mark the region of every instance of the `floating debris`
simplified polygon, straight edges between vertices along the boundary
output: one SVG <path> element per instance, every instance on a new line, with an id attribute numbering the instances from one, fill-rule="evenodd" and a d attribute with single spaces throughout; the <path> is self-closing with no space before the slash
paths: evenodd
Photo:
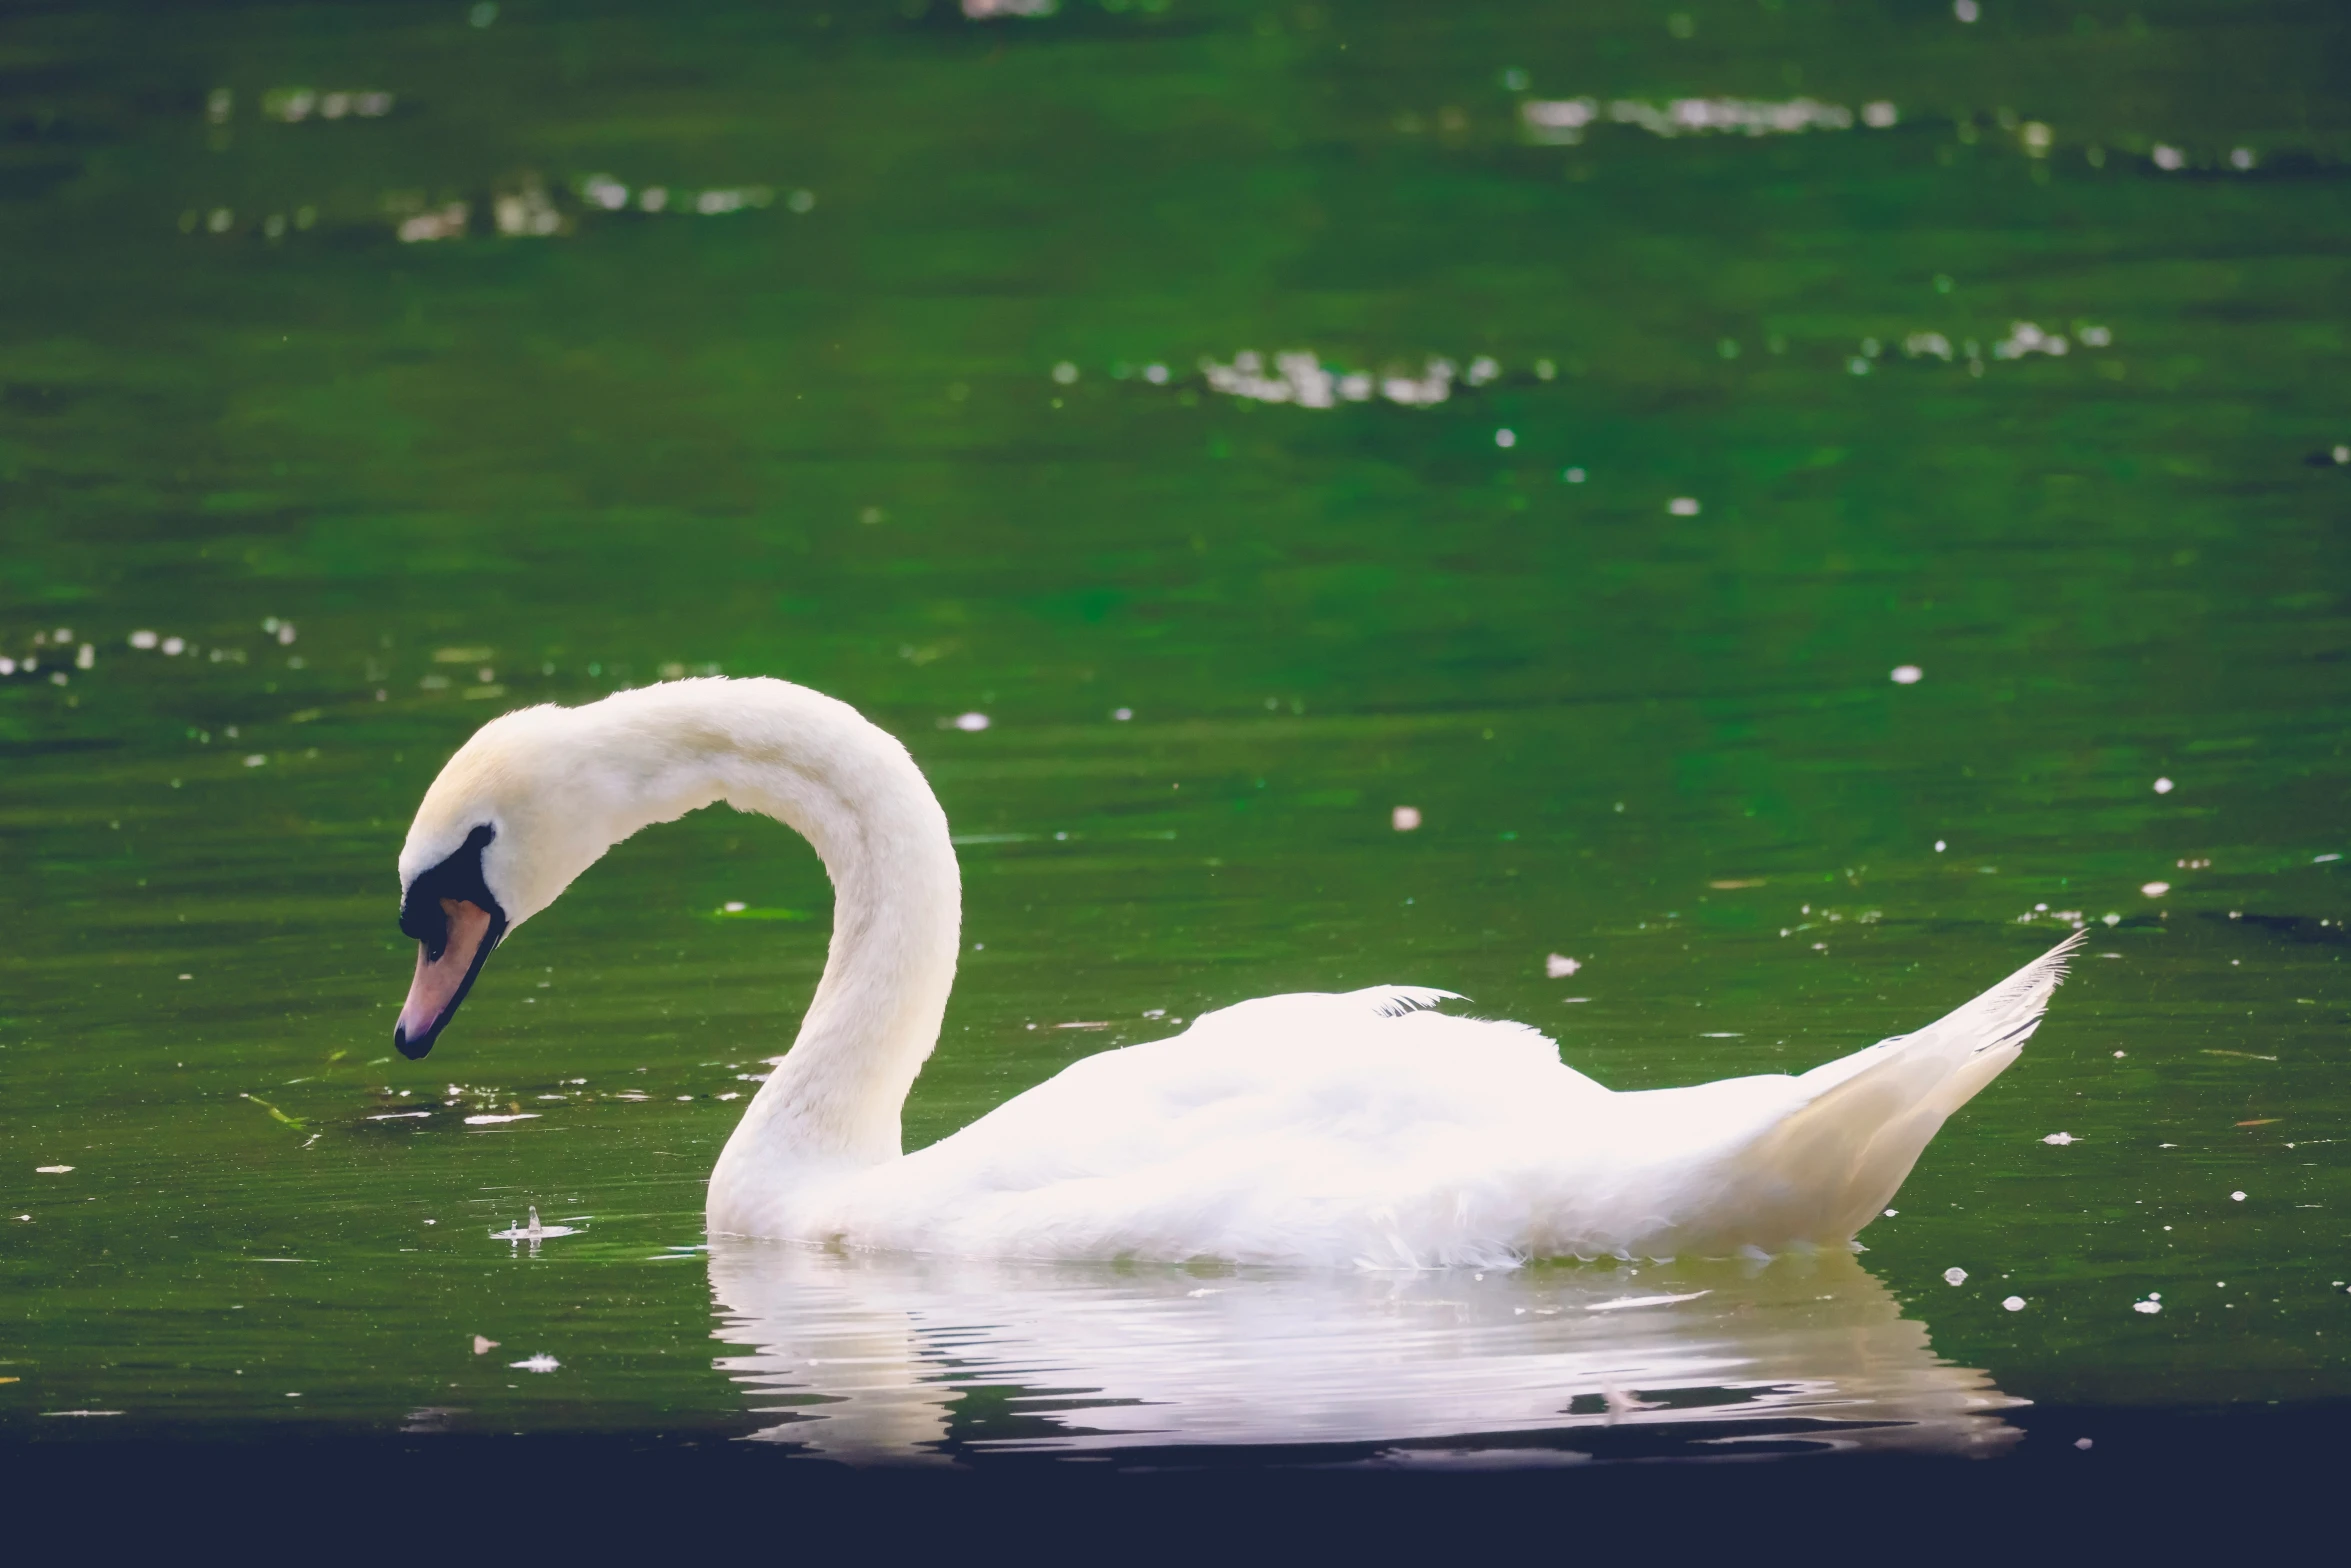
<path id="1" fill-rule="evenodd" d="M 397 239 L 403 243 L 433 242 L 464 237 L 468 230 L 471 208 L 465 201 L 453 201 L 441 207 L 403 218 L 396 230 Z M 175 651 L 166 646 L 166 653 Z"/>
<path id="2" fill-rule="evenodd" d="M 2041 1140 L 2045 1145 L 2062 1146 L 2069 1145 L 2077 1140 L 2070 1133 L 2061 1131 L 2046 1136 Z"/>
<path id="3" fill-rule="evenodd" d="M 520 1361 L 509 1364 L 510 1368 L 537 1373 L 550 1373 L 560 1368 L 561 1364 L 557 1359 L 544 1353 L 540 1353 Z"/>
<path id="4" fill-rule="evenodd" d="M 1955 1287 L 1963 1285 L 1968 1277 L 1967 1272 L 1962 1268 L 1955 1266 L 1945 1270 L 1942 1277 L 1948 1285 Z"/>
<path id="5" fill-rule="evenodd" d="M 1895 666 L 1890 673 L 1890 678 L 1895 684 L 1910 685 L 1916 684 L 1923 679 L 1923 669 L 1914 663 Z M 1938 853 L 1943 846 L 1938 841 Z"/>
<path id="6" fill-rule="evenodd" d="M 261 1107 L 275 1120 L 298 1131 L 306 1125 L 304 1119 L 291 1116 L 273 1104 L 248 1093 L 241 1093 L 241 1097 Z"/>
<path id="7" fill-rule="evenodd" d="M 530 1242 L 535 1247 L 541 1240 L 577 1233 L 578 1227 L 567 1225 L 543 1225 L 535 1206 L 530 1206 L 528 1225 L 515 1225 L 506 1230 L 491 1233 L 490 1239 L 506 1239 L 513 1243 Z"/>
<path id="8" fill-rule="evenodd" d="M 387 91 L 362 89 L 321 91 L 299 86 L 268 89 L 263 95 L 260 112 L 266 116 L 292 125 L 314 119 L 334 121 L 346 118 L 380 118 L 390 114 L 396 103 L 395 95 Z M 225 112 L 212 116 L 216 122 L 226 118 Z"/>
<path id="9" fill-rule="evenodd" d="M 2019 1312 L 2025 1309 L 2027 1302 L 2021 1296 L 2011 1295 L 2003 1300 L 2001 1304 L 2006 1311 L 2013 1312 Z"/>
<path id="10" fill-rule="evenodd" d="M 1728 98 L 1677 98 L 1658 103 L 1635 99 L 1615 99 L 1603 107 L 1598 99 L 1588 96 L 1570 99 L 1522 101 L 1519 111 L 1526 138 L 1545 145 L 1573 145 L 1581 141 L 1586 130 L 1604 121 L 1635 128 L 1662 138 L 1715 134 L 1736 134 L 1754 137 L 1852 129 L 1857 117 L 1851 108 L 1806 97 L 1781 101 Z M 1861 123 L 1876 130 L 1898 124 L 1900 112 L 1892 102 L 1880 100 L 1866 104 L 1858 117 Z"/>
<path id="11" fill-rule="evenodd" d="M 1545 971 L 1547 978 L 1557 979 L 1573 976 L 1584 966 L 1578 959 L 1557 953 L 1549 953 L 1545 960 Z"/>
<path id="12" fill-rule="evenodd" d="M 1688 1293 L 1620 1298 L 1603 1302 L 1587 1304 L 1584 1309 L 1588 1312 L 1602 1312 L 1633 1309 L 1678 1303 L 1697 1299 L 1712 1292 L 1704 1289 Z"/>
<path id="13" fill-rule="evenodd" d="M 464 1118 L 465 1124 L 472 1126 L 500 1124 L 508 1123 L 529 1119 L 538 1119 L 542 1113 L 485 1113 L 470 1115 Z"/>
<path id="14" fill-rule="evenodd" d="M 2035 322 L 2015 321 L 2011 325 L 2008 337 L 1993 345 L 1993 358 L 2005 360 L 2020 359 L 2028 354 L 2039 353 L 2059 358 L 2068 353 L 2071 345 L 2065 336 L 2045 333 Z"/>
<path id="15" fill-rule="evenodd" d="M 35 1168 L 37 1174 L 64 1174 L 72 1172 L 75 1166 L 58 1164 L 41 1166 Z"/>
<path id="16" fill-rule="evenodd" d="M 2163 1310 L 2160 1301 L 2156 1296 L 2152 1295 L 2146 1299 L 2140 1300 L 2133 1303 L 2133 1310 L 2138 1313 L 2148 1315 L 2158 1314 Z"/>

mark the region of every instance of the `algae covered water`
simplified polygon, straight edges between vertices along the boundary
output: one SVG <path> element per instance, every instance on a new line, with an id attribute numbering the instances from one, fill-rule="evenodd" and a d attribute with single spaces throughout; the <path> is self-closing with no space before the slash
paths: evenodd
<path id="1" fill-rule="evenodd" d="M 1682 1453 L 1709 1441 L 2006 1452 L 2025 1401 L 2127 1411 L 2351 1396 L 2351 994 L 2344 989 L 2351 425 L 2342 397 L 2351 210 L 2345 20 L 2325 6 L 1952 7 L 1926 4 L 1247 5 L 1210 1 L 655 7 L 506 4 L 77 9 L 0 29 L 0 913 L 0 1423 L 12 1434 L 605 1430 L 771 1440 L 830 1455 L 1222 1449 L 1331 1456 Z M 394 929 L 397 845 L 440 761 L 491 714 L 706 671 L 787 676 L 849 700 L 907 741 L 946 803 L 965 869 L 967 952 L 941 1044 L 906 1113 L 924 1144 L 1073 1060 L 1249 995 L 1396 981 L 1445 987 L 1554 1035 L 1571 1064 L 1626 1089 L 1806 1067 L 1933 1018 L 2082 924 L 2094 938 L 2025 1058 L 1944 1129 L 1856 1259 L 1573 1265 L 1391 1280 L 814 1257 L 702 1236 L 701 1180 L 820 972 L 831 896 L 813 854 L 774 823 L 710 812 L 626 844 L 497 954 L 452 1033 L 419 1065 L 389 1046 L 412 950 Z"/>

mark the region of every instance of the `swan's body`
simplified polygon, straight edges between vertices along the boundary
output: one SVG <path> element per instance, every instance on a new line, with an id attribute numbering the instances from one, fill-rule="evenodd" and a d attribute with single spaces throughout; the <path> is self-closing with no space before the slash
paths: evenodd
<path id="1" fill-rule="evenodd" d="M 794 1047 L 748 1108 L 710 1178 L 707 1215 L 713 1232 L 964 1255 L 1374 1266 L 1505 1265 L 1536 1256 L 1723 1254 L 1844 1243 L 1886 1204 L 1942 1121 L 2016 1058 L 2062 976 L 2070 941 L 1935 1024 L 1794 1077 L 1755 1076 L 1672 1090 L 1615 1094 L 1560 1062 L 1554 1042 L 1527 1026 L 1425 1011 L 1449 994 L 1401 987 L 1265 998 L 1202 1015 L 1181 1035 L 1086 1058 L 929 1149 L 900 1153 L 899 1107 L 936 1040 L 959 949 L 959 876 L 943 812 L 903 747 L 841 703 L 780 681 L 704 679 L 631 691 L 579 709 L 535 708 L 494 720 L 461 749 L 429 790 L 403 852 L 404 925 L 425 944 L 399 1043 L 421 1056 L 503 931 L 543 908 L 606 849 L 645 826 L 720 800 L 778 817 L 812 840 L 837 888 L 829 963 Z"/>

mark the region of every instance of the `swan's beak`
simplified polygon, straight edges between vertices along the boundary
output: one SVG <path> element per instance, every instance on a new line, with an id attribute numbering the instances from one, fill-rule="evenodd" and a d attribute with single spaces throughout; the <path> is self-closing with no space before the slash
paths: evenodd
<path id="1" fill-rule="evenodd" d="M 422 1059 L 454 1016 L 494 945 L 492 915 L 473 903 L 459 898 L 438 901 L 446 920 L 445 939 L 437 954 L 429 943 L 420 943 L 417 966 L 410 991 L 395 1027 L 395 1045 L 409 1060 Z"/>

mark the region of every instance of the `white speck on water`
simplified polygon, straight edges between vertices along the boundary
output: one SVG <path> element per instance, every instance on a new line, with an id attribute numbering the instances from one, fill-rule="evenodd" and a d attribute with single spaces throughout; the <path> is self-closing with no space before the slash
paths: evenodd
<path id="1" fill-rule="evenodd" d="M 1114 721 L 1127 722 L 1133 719 L 1134 713 L 1131 708 L 1121 707 L 1112 711 L 1111 717 Z"/>
<path id="2" fill-rule="evenodd" d="M 1080 374 L 1079 367 L 1070 361 L 1061 361 L 1052 368 L 1052 378 L 1057 384 L 1066 386 L 1076 383 Z"/>
<path id="3" fill-rule="evenodd" d="M 1588 476 L 1586 470 L 1581 467 L 1570 467 L 1564 470 L 1562 477 L 1564 482 L 1569 484 L 1580 485 L 1586 482 Z"/>
<path id="4" fill-rule="evenodd" d="M 2102 923 L 2109 927 L 2117 926 L 2122 918 L 2119 913 L 2109 912 L 2101 917 Z"/>
<path id="5" fill-rule="evenodd" d="M 2151 898 L 2158 898 L 2167 894 L 2170 890 L 2170 884 L 2160 881 L 2153 881 L 2142 885 L 2140 890 L 2144 896 Z"/>
<path id="6" fill-rule="evenodd" d="M 37 1174 L 64 1174 L 72 1172 L 76 1167 L 68 1165 L 48 1165 L 35 1168 Z"/>
<path id="7" fill-rule="evenodd" d="M 950 721 L 953 728 L 967 732 L 978 732 L 988 729 L 992 722 L 989 715 L 974 711 L 961 714 Z"/>
<path id="8" fill-rule="evenodd" d="M 1546 977 L 1554 979 L 1570 977 L 1577 973 L 1583 966 L 1581 961 L 1572 957 L 1556 953 L 1546 955 L 1545 964 Z"/>
<path id="9" fill-rule="evenodd" d="M 2160 1313 L 2162 1309 L 2160 1302 L 2152 1298 L 2133 1302 L 2133 1310 L 2141 1314 L 2152 1315 Z"/>
<path id="10" fill-rule="evenodd" d="M 1394 831 L 1407 832 L 1416 830 L 1422 825 L 1423 817 L 1419 808 L 1407 805 L 1400 805 L 1393 808 L 1391 814 L 1391 824 Z"/>
<path id="11" fill-rule="evenodd" d="M 2230 1195 L 2231 1200 L 2237 1202 L 2242 1202 L 2246 1200 L 2247 1194 L 2241 1190 L 2233 1191 Z"/>
<path id="12" fill-rule="evenodd" d="M 1942 1276 L 1947 1284 L 1954 1287 L 1964 1284 L 1968 1276 L 1966 1271 L 1962 1268 L 1955 1266 L 1945 1270 Z"/>
<path id="13" fill-rule="evenodd" d="M 2328 853 L 2313 857 L 2312 864 L 2321 864 L 2339 861 L 2344 857 L 2339 853 Z"/>
<path id="14" fill-rule="evenodd" d="M 1938 839 L 1935 843 L 1934 847 L 1935 853 L 1942 853 L 1947 849 L 1946 841 Z"/>
<path id="15" fill-rule="evenodd" d="M 478 1334 L 473 1337 L 472 1344 L 473 1353 L 478 1356 L 484 1354 L 493 1349 L 499 1348 L 499 1342 Z"/>
<path id="16" fill-rule="evenodd" d="M 509 1364 L 511 1369 L 523 1370 L 534 1373 L 550 1373 L 558 1369 L 561 1364 L 557 1359 L 544 1353 L 540 1353 L 521 1361 Z"/>
<path id="17" fill-rule="evenodd" d="M 1964 24 L 1972 24 L 1979 20 L 1981 13 L 1979 0 L 1954 0 L 1953 10 L 1957 20 Z"/>
<path id="18" fill-rule="evenodd" d="M 167 656 L 177 656 L 187 649 L 187 643 L 179 636 L 167 636 L 161 640 L 160 651 Z"/>
<path id="19" fill-rule="evenodd" d="M 128 640 L 131 647 L 142 650 L 151 650 L 157 648 L 159 641 L 158 633 L 143 629 L 131 633 Z"/>
<path id="20" fill-rule="evenodd" d="M 747 905 L 744 901 L 736 900 L 729 900 L 724 903 L 722 907 L 724 913 L 740 913 L 746 909 Z"/>
<path id="21" fill-rule="evenodd" d="M 1588 1304 L 1583 1308 L 1588 1312 L 1601 1312 L 1623 1310 L 1678 1303 L 1697 1299 L 1711 1293 L 1710 1289 L 1686 1293 L 1629 1297 Z"/>
<path id="22" fill-rule="evenodd" d="M 2152 788 L 2156 794 L 2169 794 L 2175 787 L 2174 783 L 2169 777 L 2160 777 L 2154 781 Z"/>
<path id="23" fill-rule="evenodd" d="M 2060 1146 L 2069 1145 L 2076 1140 L 2070 1133 L 2061 1131 L 2045 1136 L 2041 1141 L 2049 1145 Z"/>
<path id="24" fill-rule="evenodd" d="M 2003 1300 L 2002 1305 L 2005 1310 L 2012 1312 L 2019 1312 L 2025 1309 L 2027 1304 L 2025 1299 L 2020 1296 L 2011 1295 Z"/>
<path id="25" fill-rule="evenodd" d="M 1515 432 L 1508 428 L 1502 428 L 1495 431 L 1494 440 L 1496 447 L 1507 450 L 1514 447 L 1518 441 Z"/>
<path id="26" fill-rule="evenodd" d="M 1889 678 L 1896 684 L 1909 685 L 1918 683 L 1924 677 L 1922 668 L 1913 664 L 1903 664 L 1893 668 Z"/>
<path id="27" fill-rule="evenodd" d="M 2184 167 L 2185 160 L 2183 152 L 2179 148 L 2159 143 L 2153 148 L 2152 159 L 2157 167 L 2168 172 L 2175 172 Z"/>
<path id="28" fill-rule="evenodd" d="M 1667 509 L 1670 515 L 1681 517 L 1695 516 L 1700 514 L 1701 506 L 1697 499 L 1689 497 L 1678 497 L 1670 500 Z"/>
<path id="29" fill-rule="evenodd" d="M 2114 1059 L 2124 1059 L 2126 1053 L 2120 1049 L 2113 1052 Z"/>
<path id="30" fill-rule="evenodd" d="M 249 754 L 243 758 L 243 765 L 247 768 L 257 768 L 265 765 L 269 758 L 264 754 Z"/>
<path id="31" fill-rule="evenodd" d="M 1898 1211 L 1892 1208 L 1888 1208 L 1883 1211 L 1884 1217 L 1891 1218 L 1897 1215 Z"/>
<path id="32" fill-rule="evenodd" d="M 467 1125 L 489 1125 L 509 1123 L 527 1119 L 537 1119 L 541 1113 L 486 1113 L 467 1116 L 464 1120 Z"/>

